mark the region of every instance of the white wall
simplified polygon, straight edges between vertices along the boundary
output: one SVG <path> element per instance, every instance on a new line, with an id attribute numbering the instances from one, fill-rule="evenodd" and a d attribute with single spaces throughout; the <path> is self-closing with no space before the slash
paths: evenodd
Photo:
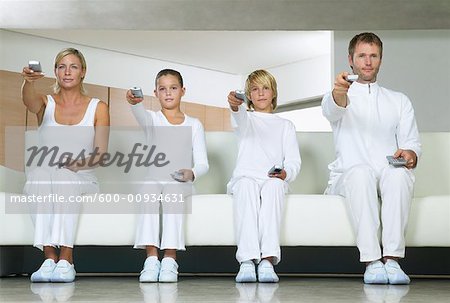
<path id="1" fill-rule="evenodd" d="M 330 54 L 317 57 L 268 70 L 276 77 L 279 91 L 279 99 L 278 104 L 282 104 L 311 97 L 322 95 L 330 89 L 330 80 L 332 76 L 331 69 L 332 64 L 331 45 L 325 46 L 330 50 Z M 330 124 L 322 115 L 321 107 L 309 108 L 279 113 L 277 115 L 293 122 L 297 131 L 309 132 L 312 131 L 322 132 L 331 130 Z"/>
<path id="2" fill-rule="evenodd" d="M 158 71 L 164 68 L 172 68 L 180 71 L 185 82 L 186 94 L 183 100 L 209 105 L 223 107 L 228 107 L 226 99 L 229 91 L 241 87 L 241 76 L 228 74 L 194 67 L 129 55 L 111 51 L 79 45 L 69 44 L 65 42 L 42 38 L 23 34 L 0 30 L 0 69 L 16 72 L 20 72 L 30 59 L 40 60 L 44 71 L 49 77 L 53 77 L 53 59 L 60 50 L 66 47 L 74 47 L 80 50 L 86 58 L 88 66 L 88 71 L 85 81 L 89 83 L 120 88 L 128 88 L 135 85 L 141 86 L 145 94 L 153 95 L 154 79 Z"/>
<path id="3" fill-rule="evenodd" d="M 329 88 L 329 80 L 331 76 L 331 54 L 305 60 L 282 66 L 268 69 L 268 71 L 272 73 L 277 80 L 279 95 L 278 99 L 279 104 L 288 103 L 294 101 L 324 94 Z M 330 51 L 331 53 L 331 47 L 327 46 Z"/>
<path id="4" fill-rule="evenodd" d="M 303 109 L 284 112 L 278 113 L 276 115 L 289 120 L 293 122 L 297 131 L 304 132 L 332 132 L 330 124 L 327 119 L 322 115 L 322 109 L 319 105 L 315 107 L 307 108 Z"/>
<path id="5" fill-rule="evenodd" d="M 415 109 L 416 118 L 420 131 L 450 131 L 450 30 L 413 30 L 409 31 L 379 31 L 375 32 L 383 42 L 383 60 L 378 79 L 382 86 L 405 93 L 411 100 Z M 348 43 L 357 32 L 343 32 L 336 31 L 334 35 L 334 52 L 335 70 L 333 74 L 344 70 L 348 71 L 347 51 Z"/>
<path id="6" fill-rule="evenodd" d="M 117 52 L 59 41 L 10 31 L 0 30 L 0 69 L 19 72 L 29 59 L 40 60 L 44 70 L 51 78 L 54 55 L 65 47 L 74 47 L 80 49 L 85 56 L 88 64 L 88 70 L 86 82 L 101 85 L 122 88 L 128 88 L 135 85 L 141 86 L 146 94 L 152 94 L 154 87 L 153 83 L 156 73 L 163 68 L 173 68 L 179 70 L 183 75 L 187 91 L 184 100 L 222 107 L 226 107 L 226 96 L 230 90 L 243 88 L 247 75 L 233 75 L 170 62 L 140 57 Z M 328 88 L 328 81 L 330 77 L 330 55 L 323 55 L 318 57 L 268 69 L 276 77 L 279 88 L 279 105 L 321 94 Z M 331 52 L 330 45 L 323 45 L 327 49 Z M 263 61 L 260 68 L 265 68 Z"/>

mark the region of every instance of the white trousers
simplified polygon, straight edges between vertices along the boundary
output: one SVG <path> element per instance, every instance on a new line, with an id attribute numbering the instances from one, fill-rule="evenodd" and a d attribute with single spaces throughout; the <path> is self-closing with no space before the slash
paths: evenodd
<path id="1" fill-rule="evenodd" d="M 27 181 L 24 188 L 24 194 L 48 198 L 46 203 L 34 203 L 31 206 L 31 215 L 35 230 L 34 237 L 34 246 L 42 250 L 44 246 L 49 246 L 58 247 L 63 246 L 72 248 L 75 240 L 79 213 L 81 209 L 81 205 L 76 203 L 69 203 L 69 199 L 85 194 L 98 192 L 98 186 L 95 176 L 81 173 L 76 173 L 67 169 L 37 167 L 27 174 Z M 57 195 L 64 198 L 65 203 L 57 202 L 49 198 L 51 195 Z"/>
<path id="2" fill-rule="evenodd" d="M 258 263 L 262 258 L 269 257 L 274 257 L 273 263 L 278 264 L 281 259 L 281 254 L 279 241 L 282 216 L 283 212 L 286 187 L 285 182 L 278 178 L 272 178 L 268 180 L 260 181 L 244 177 L 235 182 L 232 188 L 234 217 L 234 226 L 235 238 L 237 245 L 236 260 L 241 263 L 250 260 L 256 260 Z"/>
<path id="3" fill-rule="evenodd" d="M 154 246 L 162 250 L 167 249 L 185 250 L 184 225 L 184 217 L 190 206 L 186 204 L 190 198 L 192 186 L 190 183 L 179 184 L 161 184 L 156 183 L 145 186 L 141 189 L 141 193 L 152 194 L 161 197 L 161 201 L 151 202 L 142 206 L 142 211 L 138 214 L 136 230 L 135 243 L 134 248 L 144 249 L 148 246 Z M 167 197 L 172 197 L 174 202 L 164 202 Z M 180 195 L 182 195 L 184 202 L 180 202 Z"/>
<path id="4" fill-rule="evenodd" d="M 411 202 L 413 194 L 413 186 L 415 179 L 412 171 L 402 167 L 398 168 L 388 166 L 378 173 L 367 165 L 357 165 L 344 172 L 328 190 L 328 194 L 337 194 L 345 197 L 356 239 L 356 243 L 360 253 L 360 262 L 368 262 L 377 260 L 384 256 L 391 256 L 403 258 L 405 254 L 405 236 Z M 381 233 L 381 244 L 383 252 L 381 250 L 379 237 L 380 219 L 382 228 Z M 380 205 L 377 197 L 381 197 L 381 217 L 380 214 Z"/>

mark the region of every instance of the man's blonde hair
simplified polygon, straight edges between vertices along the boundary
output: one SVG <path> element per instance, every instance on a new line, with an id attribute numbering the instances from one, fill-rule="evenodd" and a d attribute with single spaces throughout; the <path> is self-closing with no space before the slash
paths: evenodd
<path id="1" fill-rule="evenodd" d="M 247 99 L 247 104 L 250 109 L 254 109 L 254 105 L 250 99 L 250 92 L 251 86 L 255 84 L 257 85 L 261 85 L 269 87 L 273 92 L 272 107 L 274 111 L 277 106 L 277 84 L 274 76 L 265 70 L 256 70 L 249 75 L 246 81 L 245 86 L 245 91 Z"/>
<path id="2" fill-rule="evenodd" d="M 81 63 L 82 70 L 86 72 L 87 66 L 86 61 L 82 53 L 78 50 L 74 48 L 67 48 L 62 50 L 56 55 L 54 63 L 54 68 L 56 69 L 59 63 L 65 56 L 70 55 L 74 55 L 78 57 Z M 54 85 L 53 86 L 53 90 L 55 94 L 59 93 L 61 88 L 60 87 L 57 78 L 56 81 Z M 84 78 L 84 76 L 81 80 L 80 85 L 80 92 L 84 95 L 88 94 L 83 84 Z"/>

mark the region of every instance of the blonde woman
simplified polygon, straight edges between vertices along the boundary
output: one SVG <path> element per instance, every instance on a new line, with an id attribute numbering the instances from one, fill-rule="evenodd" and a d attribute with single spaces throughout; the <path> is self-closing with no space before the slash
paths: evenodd
<path id="1" fill-rule="evenodd" d="M 54 69 L 56 80 L 54 87 L 54 93 L 50 95 L 39 94 L 34 87 L 34 83 L 44 77 L 43 73 L 34 71 L 28 67 L 24 67 L 22 74 L 24 80 L 22 88 L 22 98 L 26 108 L 37 116 L 39 143 L 40 147 L 56 148 L 59 156 L 64 153 L 75 155 L 82 153 L 88 155 L 96 149 L 95 159 L 81 158 L 73 159 L 67 158 L 56 165 L 49 159 L 27 172 L 27 182 L 24 189 L 25 194 L 38 196 L 42 195 L 59 194 L 68 200 L 80 195 L 98 191 L 97 180 L 93 172 L 92 163 L 98 162 L 98 158 L 107 150 L 108 138 L 109 114 L 107 105 L 98 99 L 89 97 L 86 93 L 83 84 L 87 69 L 85 58 L 79 50 L 68 48 L 59 52 L 55 58 Z M 78 208 L 70 209 L 68 202 L 46 206 L 38 205 L 32 215 L 34 226 L 34 246 L 44 251 L 45 260 L 41 266 L 31 277 L 31 282 L 72 282 L 75 278 L 76 273 L 73 263 L 73 248 L 78 219 Z"/>

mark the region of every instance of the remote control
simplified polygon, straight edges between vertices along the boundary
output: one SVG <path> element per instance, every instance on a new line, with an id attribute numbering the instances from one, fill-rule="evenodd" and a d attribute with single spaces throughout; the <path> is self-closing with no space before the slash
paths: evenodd
<path id="1" fill-rule="evenodd" d="M 173 172 L 175 173 L 171 173 L 171 177 L 175 180 L 181 182 L 185 181 L 183 179 L 184 176 L 183 173 L 182 173 L 178 171 Z"/>
<path id="2" fill-rule="evenodd" d="M 29 69 L 33 70 L 35 72 L 42 72 L 42 70 L 40 62 L 35 60 L 30 60 L 28 64 Z"/>
<path id="3" fill-rule="evenodd" d="M 241 90 L 236 90 L 235 93 L 236 98 L 237 98 L 241 100 L 245 101 L 246 97 L 245 96 L 245 91 Z"/>
<path id="4" fill-rule="evenodd" d="M 129 89 L 131 90 L 131 92 L 135 98 L 144 98 L 143 93 L 140 87 L 133 87 Z"/>
<path id="5" fill-rule="evenodd" d="M 268 171 L 268 173 L 269 175 L 274 174 L 276 174 L 281 173 L 281 172 L 283 168 L 281 166 L 275 165 Z"/>
<path id="6" fill-rule="evenodd" d="M 358 75 L 349 74 L 346 79 L 349 83 L 350 81 L 350 83 L 355 81 L 358 80 Z"/>
<path id="7" fill-rule="evenodd" d="M 392 156 L 386 156 L 387 159 L 390 165 L 397 167 L 404 166 L 408 163 L 407 162 L 404 158 L 398 157 L 400 158 L 395 158 Z"/>

